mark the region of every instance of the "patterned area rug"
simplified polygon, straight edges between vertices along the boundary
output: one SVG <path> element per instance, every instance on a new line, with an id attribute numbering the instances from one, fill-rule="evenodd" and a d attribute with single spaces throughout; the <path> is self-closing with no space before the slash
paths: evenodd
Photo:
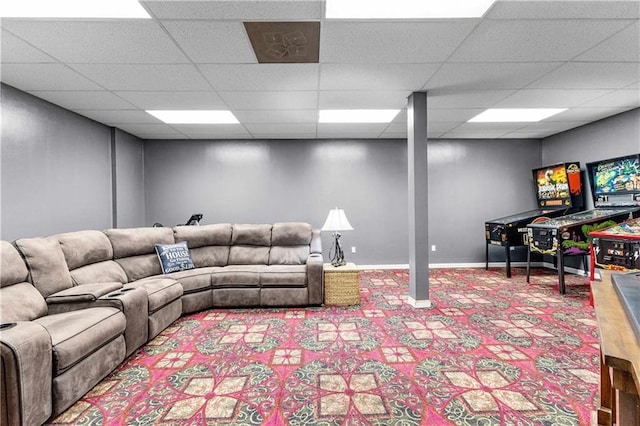
<path id="1" fill-rule="evenodd" d="M 369 270 L 361 272 L 361 306 L 334 308 L 211 310 L 183 317 L 123 363 L 75 405 L 56 419 L 54 424 L 199 425 L 559 425 L 587 425 L 598 400 L 599 367 L 597 326 L 585 278 L 567 274 L 567 295 L 558 295 L 557 275 L 552 271 L 537 269 L 528 285 L 521 269 L 514 269 L 513 279 L 506 279 L 503 269 L 431 269 L 430 294 L 434 309 L 415 309 L 406 303 L 409 279 L 407 270 Z"/>

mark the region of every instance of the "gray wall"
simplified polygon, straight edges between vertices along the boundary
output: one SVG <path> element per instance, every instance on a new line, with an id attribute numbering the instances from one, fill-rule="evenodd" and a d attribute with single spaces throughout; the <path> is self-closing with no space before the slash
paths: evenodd
<path id="1" fill-rule="evenodd" d="M 337 206 L 343 208 L 355 230 L 342 233 L 347 259 L 362 264 L 408 264 L 407 149 L 405 140 L 377 140 L 207 141 L 179 141 L 157 140 L 145 142 L 145 181 L 147 192 L 147 224 L 160 222 L 167 226 L 182 223 L 194 212 L 204 213 L 203 223 L 229 222 L 234 223 L 267 223 L 292 220 L 307 221 L 320 228 L 330 208 Z M 484 262 L 484 220 L 537 207 L 530 169 L 540 165 L 540 147 L 538 140 L 448 140 L 429 142 L 430 240 L 438 250 L 429 257 L 432 263 Z M 329 235 L 324 235 L 323 244 L 326 256 L 330 243 Z M 351 246 L 357 247 L 357 254 L 351 254 Z"/>
<path id="2" fill-rule="evenodd" d="M 542 158 L 544 164 L 549 164 L 567 161 L 580 161 L 582 169 L 586 171 L 586 164 L 590 162 L 632 154 L 640 152 L 640 107 L 636 109 L 543 139 L 542 144 Z M 593 209 L 593 202 L 590 191 L 589 183 L 586 183 L 586 209 Z"/>
<path id="3" fill-rule="evenodd" d="M 33 237 L 80 229 L 101 229 L 111 226 L 111 177 L 110 128 L 3 84 L 1 90 L 2 100 L 1 104 L 2 121 L 0 155 L 1 165 L 1 218 L 0 239 L 11 240 L 22 237 Z"/>
<path id="4" fill-rule="evenodd" d="M 144 175 L 144 142 L 138 138 L 115 128 L 115 137 L 113 141 L 115 180 L 115 206 L 114 225 L 120 228 L 145 226 L 145 198 Z"/>
<path id="5" fill-rule="evenodd" d="M 318 228 L 322 226 L 330 209 L 336 206 L 343 208 L 355 231 L 345 231 L 341 240 L 347 251 L 346 258 L 362 264 L 379 263 L 407 263 L 408 249 L 407 222 L 407 185 L 406 142 L 398 140 L 325 140 L 215 141 L 158 141 L 145 142 L 145 179 L 147 191 L 147 223 L 161 222 L 166 226 L 184 223 L 192 212 L 204 213 L 203 223 L 229 222 L 234 223 L 270 223 L 284 221 L 306 221 Z M 330 235 L 323 235 L 323 247 L 327 253 L 330 243 Z M 351 254 L 351 246 L 357 247 L 357 254 Z"/>
<path id="6" fill-rule="evenodd" d="M 531 169 L 540 166 L 540 144 L 538 140 L 502 140 L 429 140 L 429 233 L 430 245 L 436 245 L 436 251 L 429 254 L 430 264 L 447 263 L 483 263 L 485 259 L 485 221 L 537 208 Z M 504 261 L 504 250 L 490 247 L 490 261 Z M 512 255 L 514 261 L 525 259 L 521 251 Z"/>

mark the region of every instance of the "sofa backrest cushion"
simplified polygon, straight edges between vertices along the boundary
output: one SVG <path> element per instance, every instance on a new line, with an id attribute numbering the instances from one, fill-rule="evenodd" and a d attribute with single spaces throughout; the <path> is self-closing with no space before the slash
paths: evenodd
<path id="1" fill-rule="evenodd" d="M 0 241 L 0 323 L 23 321 L 29 321 L 38 318 L 47 314 L 47 306 L 44 298 L 33 285 L 27 282 L 28 272 L 27 268 L 20 254 L 12 244 L 6 241 Z"/>
<path id="2" fill-rule="evenodd" d="M 205 246 L 230 246 L 232 237 L 232 225 L 227 223 L 225 224 L 217 224 L 197 226 L 177 226 L 173 228 L 174 237 L 175 241 L 187 241 L 188 247 L 192 249 Z"/>
<path id="3" fill-rule="evenodd" d="M 230 249 L 228 265 L 267 265 L 269 260 L 270 247 L 242 245 L 233 245 Z"/>
<path id="4" fill-rule="evenodd" d="M 155 255 L 155 244 L 172 244 L 175 242 L 172 228 L 164 227 L 141 227 L 143 228 L 109 229 L 104 231 L 111 243 L 113 250 L 113 257 L 116 259 L 138 255 L 151 254 Z"/>
<path id="5" fill-rule="evenodd" d="M 192 260 L 196 268 L 216 266 L 227 266 L 229 257 L 229 245 L 231 244 L 232 232 L 232 224 L 224 223 L 226 224 L 217 224 L 197 226 L 177 226 L 173 228 L 175 241 L 187 241 Z"/>
<path id="6" fill-rule="evenodd" d="M 55 235 L 60 244 L 66 260 L 74 285 L 110 282 L 118 282 L 125 283 L 129 281 L 122 267 L 112 260 L 113 256 L 113 251 L 111 243 L 108 238 L 103 232 L 95 230 L 86 230 Z"/>
<path id="7" fill-rule="evenodd" d="M 59 242 L 65 257 L 68 267 L 72 270 L 87 265 L 107 260 L 112 260 L 113 256 L 113 252 L 111 244 L 108 238 L 103 232 L 95 230 L 86 230 L 53 235 Z"/>
<path id="8" fill-rule="evenodd" d="M 271 246 L 271 236 L 272 224 L 234 224 L 232 234 L 232 245 L 266 246 Z"/>
<path id="9" fill-rule="evenodd" d="M 69 288 L 73 286 L 72 279 L 61 247 L 57 239 L 51 237 L 37 238 L 20 239 L 14 242 L 22 255 L 29 271 L 29 280 L 45 298 L 54 293 Z"/>
<path id="10" fill-rule="evenodd" d="M 233 224 L 231 248 L 230 246 L 228 265 L 244 265 L 253 264 L 258 265 L 260 264 L 267 265 L 269 260 L 269 254 L 271 243 L 271 236 L 272 224 Z"/>
<path id="11" fill-rule="evenodd" d="M 310 224 L 301 222 L 288 222 L 286 223 L 275 223 L 272 228 L 271 245 L 287 246 L 308 245 L 310 244 L 312 236 L 312 227 Z"/>
<path id="12" fill-rule="evenodd" d="M 4 241 L 0 241 L 0 288 L 27 281 L 28 277 L 28 270 L 20 254 L 10 242 Z"/>
<path id="13" fill-rule="evenodd" d="M 305 264 L 310 252 L 310 245 L 312 238 L 312 227 L 309 223 L 295 222 L 290 222 L 286 223 L 277 223 L 273 225 L 272 232 L 272 245 L 269 257 L 269 264 L 272 265 L 282 264 L 287 265 L 294 265 Z"/>
<path id="14" fill-rule="evenodd" d="M 144 228 L 110 229 L 104 231 L 112 244 L 115 261 L 120 265 L 127 275 L 129 282 L 155 275 L 162 274 L 161 266 L 155 250 L 155 244 L 172 244 L 175 242 L 172 229 L 164 227 L 146 227 Z"/>

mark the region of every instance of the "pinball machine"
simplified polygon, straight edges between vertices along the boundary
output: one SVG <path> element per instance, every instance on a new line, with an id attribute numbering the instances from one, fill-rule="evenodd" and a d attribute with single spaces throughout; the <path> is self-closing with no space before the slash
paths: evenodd
<path id="1" fill-rule="evenodd" d="M 536 209 L 496 219 L 485 221 L 485 236 L 486 240 L 485 259 L 485 268 L 488 269 L 489 263 L 489 246 L 496 246 L 504 248 L 506 264 L 506 277 L 511 278 L 511 248 L 528 245 L 527 224 L 532 223 L 567 214 L 574 211 L 579 211 L 584 205 L 581 176 L 580 164 L 579 162 L 557 164 L 532 170 L 538 206 Z"/>
<path id="2" fill-rule="evenodd" d="M 595 209 L 549 219 L 543 222 L 526 225 L 529 241 L 527 259 L 527 283 L 530 279 L 530 266 L 531 252 L 554 256 L 557 262 L 560 294 L 566 294 L 564 275 L 565 256 L 582 256 L 584 260 L 589 253 L 590 233 L 640 216 L 640 153 L 587 164 L 587 174 L 589 178 Z"/>
<path id="3" fill-rule="evenodd" d="M 636 218 L 621 223 L 598 231 L 594 231 L 589 234 L 593 247 L 594 260 L 592 258 L 592 265 L 602 269 L 606 269 L 619 272 L 640 272 L 640 218 Z"/>

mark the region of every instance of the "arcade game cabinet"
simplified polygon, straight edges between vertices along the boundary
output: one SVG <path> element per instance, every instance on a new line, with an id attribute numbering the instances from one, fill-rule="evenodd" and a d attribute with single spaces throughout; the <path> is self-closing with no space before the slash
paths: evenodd
<path id="1" fill-rule="evenodd" d="M 598 231 L 591 232 L 588 236 L 592 238 L 593 251 L 595 259 L 591 260 L 598 268 L 621 272 L 640 272 L 640 218 L 635 218 L 624 222 Z"/>
<path id="2" fill-rule="evenodd" d="M 589 254 L 589 236 L 591 232 L 640 216 L 640 153 L 628 156 L 615 158 L 587 164 L 588 173 L 595 209 L 547 220 L 540 223 L 527 225 L 529 239 L 527 265 L 527 283 L 530 277 L 530 256 L 532 252 L 555 256 L 557 260 L 560 293 L 565 295 L 564 262 L 565 256 L 585 256 Z"/>
<path id="3" fill-rule="evenodd" d="M 532 170 L 539 208 L 525 212 L 485 222 L 486 248 L 485 253 L 486 263 L 484 268 L 488 270 L 489 258 L 489 245 L 504 247 L 506 262 L 506 276 L 511 279 L 511 270 L 510 247 L 527 246 L 528 240 L 526 224 L 532 223 L 567 214 L 574 211 L 580 211 L 584 204 L 581 179 L 580 162 L 562 163 Z"/>

